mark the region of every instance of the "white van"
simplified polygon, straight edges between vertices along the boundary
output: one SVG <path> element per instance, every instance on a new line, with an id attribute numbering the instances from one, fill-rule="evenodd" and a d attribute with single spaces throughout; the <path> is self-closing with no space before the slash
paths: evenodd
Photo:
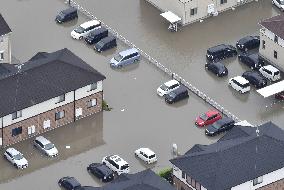
<path id="1" fill-rule="evenodd" d="M 119 175 L 123 173 L 129 174 L 128 173 L 130 172 L 129 165 L 127 162 L 117 155 L 109 155 L 111 156 L 107 156 L 102 159 L 102 163 L 104 164 Z"/>
<path id="2" fill-rule="evenodd" d="M 87 37 L 89 33 L 101 27 L 101 23 L 99 21 L 95 20 L 91 20 L 91 21 L 86 22 L 82 24 L 76 28 L 71 32 L 71 37 L 78 40 L 79 39 L 83 39 L 83 37 Z"/>
<path id="3" fill-rule="evenodd" d="M 250 86 L 249 81 L 244 78 L 241 76 L 237 76 L 228 80 L 230 81 L 228 82 L 229 86 L 230 86 L 237 91 L 243 93 L 250 91 Z"/>
<path id="4" fill-rule="evenodd" d="M 280 80 L 281 76 L 280 75 L 280 71 L 276 68 L 271 65 L 268 65 L 261 67 L 259 70 L 260 73 L 266 78 L 272 81 L 275 81 Z"/>
<path id="5" fill-rule="evenodd" d="M 135 153 L 135 156 L 139 158 L 148 164 L 155 163 L 153 162 L 157 162 L 157 159 L 156 155 L 151 149 L 147 148 L 140 148 L 136 150 L 135 149 L 134 155 Z"/>

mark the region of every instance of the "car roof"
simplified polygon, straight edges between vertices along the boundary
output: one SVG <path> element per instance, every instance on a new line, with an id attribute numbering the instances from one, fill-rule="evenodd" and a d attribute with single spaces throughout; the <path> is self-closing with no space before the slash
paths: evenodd
<path id="1" fill-rule="evenodd" d="M 73 7 L 66 9 L 61 11 L 62 13 L 67 14 L 74 12 L 77 12 L 77 9 Z"/>
<path id="2" fill-rule="evenodd" d="M 208 64 L 211 64 L 217 67 L 218 68 L 225 68 L 225 65 L 220 62 L 213 62 Z"/>
<path id="3" fill-rule="evenodd" d="M 137 149 L 140 150 L 146 154 L 147 155 L 151 155 L 155 154 L 151 149 L 147 148 L 141 148 Z"/>
<path id="4" fill-rule="evenodd" d="M 96 20 L 90 20 L 92 21 L 88 21 L 86 22 L 81 24 L 80 26 L 83 28 L 87 28 L 93 25 L 97 25 L 101 23 L 100 22 Z"/>
<path id="5" fill-rule="evenodd" d="M 215 110 L 210 110 L 205 113 L 207 116 L 215 115 L 213 114 L 218 114 L 219 112 Z"/>
<path id="6" fill-rule="evenodd" d="M 103 164 L 99 164 L 101 165 L 98 165 L 95 167 L 105 174 L 110 174 L 114 172 L 110 169 L 110 168 Z"/>
<path id="7" fill-rule="evenodd" d="M 106 37 L 100 40 L 104 43 L 107 43 L 111 41 L 117 39 L 113 36 L 109 36 L 107 37 Z"/>
<path id="8" fill-rule="evenodd" d="M 66 181 L 72 185 L 74 187 L 81 186 L 81 185 L 77 180 L 76 178 L 72 177 L 66 177 L 65 180 Z"/>
<path id="9" fill-rule="evenodd" d="M 243 85 L 248 83 L 250 82 L 243 77 L 241 76 L 237 76 L 232 78 L 233 79 L 240 83 L 240 84 L 244 84 Z"/>
<path id="10" fill-rule="evenodd" d="M 256 78 L 263 79 L 262 75 L 257 71 L 247 71 L 243 73 L 243 75 L 252 76 Z"/>
<path id="11" fill-rule="evenodd" d="M 259 58 L 259 54 L 257 53 L 253 53 L 255 54 L 246 55 L 249 57 L 255 60 L 257 60 Z"/>
<path id="12" fill-rule="evenodd" d="M 186 87 L 182 85 L 181 84 L 178 88 L 171 92 L 177 94 L 186 92 L 187 91 L 188 91 Z"/>
<path id="13" fill-rule="evenodd" d="M 278 69 L 271 65 L 268 65 L 264 66 L 264 68 L 273 72 L 275 72 L 280 71 Z"/>
<path id="14" fill-rule="evenodd" d="M 122 165 L 129 164 L 119 156 L 117 155 L 112 155 L 108 157 L 116 163 L 120 165 Z"/>
<path id="15" fill-rule="evenodd" d="M 95 30 L 90 33 L 93 35 L 94 35 L 105 32 L 105 31 L 109 31 L 104 27 L 99 27 L 101 28 L 96 28 Z"/>
<path id="16" fill-rule="evenodd" d="M 20 152 L 14 148 L 9 148 L 5 151 L 9 152 L 12 156 L 19 154 Z"/>
<path id="17" fill-rule="evenodd" d="M 49 140 L 42 136 L 38 136 L 38 138 L 37 136 L 35 140 L 38 140 L 39 141 L 44 145 L 51 143 Z"/>
<path id="18" fill-rule="evenodd" d="M 215 122 L 218 122 L 218 124 L 222 124 L 220 125 L 227 123 L 234 122 L 234 120 L 226 116 L 221 119 Z"/>
<path id="19" fill-rule="evenodd" d="M 254 36 L 248 36 L 241 38 L 239 41 L 239 43 L 245 43 L 251 40 L 257 38 Z"/>
<path id="20" fill-rule="evenodd" d="M 119 54 L 124 57 L 125 56 L 130 55 L 128 54 L 138 53 L 138 50 L 135 48 L 130 48 L 132 49 L 128 49 L 120 52 Z"/>
<path id="21" fill-rule="evenodd" d="M 163 84 L 166 85 L 167 87 L 171 86 L 175 84 L 179 84 L 179 82 L 178 81 L 173 79 L 173 80 L 168 81 L 165 83 Z"/>
<path id="22" fill-rule="evenodd" d="M 219 44 L 221 45 L 217 45 L 209 48 L 208 51 L 213 52 L 218 51 L 227 47 L 227 45 L 223 44 Z"/>

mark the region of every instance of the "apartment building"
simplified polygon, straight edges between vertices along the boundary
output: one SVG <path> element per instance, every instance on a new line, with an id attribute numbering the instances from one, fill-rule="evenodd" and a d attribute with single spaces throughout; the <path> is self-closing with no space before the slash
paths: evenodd
<path id="1" fill-rule="evenodd" d="M 216 143 L 209 145 L 196 145 L 183 155 L 169 161 L 173 164 L 173 178 L 176 189 L 181 190 L 284 190 L 284 131 L 272 123 L 268 122 L 258 127 L 253 127 L 237 126 L 228 132 Z"/>
<path id="2" fill-rule="evenodd" d="M 52 53 L 41 52 L 37 54 L 24 64 L 20 65 L 0 65 L 0 85 L 0 145 L 5 146 L 18 142 L 33 136 L 72 122 L 98 112 L 102 111 L 103 89 L 103 81 L 106 77 L 94 69 L 66 48 Z"/>
<path id="3" fill-rule="evenodd" d="M 247 3 L 253 1 L 251 0 L 145 0 L 147 1 L 163 12 L 170 11 L 174 13 L 176 15 L 181 18 L 181 23 L 182 25 L 186 25 L 214 15 L 218 15 L 218 13 L 222 12 Z"/>
<path id="4" fill-rule="evenodd" d="M 284 15 L 280 13 L 280 15 L 269 18 L 264 20 L 259 23 L 261 27 L 260 32 L 260 46 L 259 51 L 260 55 L 272 63 L 277 67 L 283 71 L 284 71 Z"/>
<path id="5" fill-rule="evenodd" d="M 6 22 L 1 14 L 0 15 L 0 64 L 3 63 L 11 63 L 11 49 L 10 38 L 11 32 L 12 32 L 10 28 Z"/>

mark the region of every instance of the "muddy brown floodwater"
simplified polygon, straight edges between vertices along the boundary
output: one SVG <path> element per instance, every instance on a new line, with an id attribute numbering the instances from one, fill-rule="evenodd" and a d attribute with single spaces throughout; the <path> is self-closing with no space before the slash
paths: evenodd
<path id="1" fill-rule="evenodd" d="M 156 171 L 171 166 L 168 160 L 172 158 L 171 147 L 173 143 L 177 143 L 180 153 L 183 153 L 195 144 L 208 144 L 214 142 L 219 138 L 207 138 L 204 134 L 204 129 L 194 127 L 194 120 L 198 114 L 212 108 L 194 95 L 190 93 L 190 98 L 172 106 L 166 105 L 164 101 L 156 95 L 156 88 L 163 82 L 169 80 L 167 76 L 143 59 L 139 64 L 118 71 L 110 69 L 108 62 L 113 55 L 127 47 L 120 42 L 117 48 L 101 54 L 95 53 L 92 48 L 82 42 L 71 39 L 70 32 L 77 25 L 87 20 L 81 13 L 78 20 L 62 25 L 55 24 L 54 17 L 61 10 L 67 7 L 61 0 L 10 0 L 1 3 L 0 11 L 12 29 L 12 52 L 15 57 L 24 62 L 40 50 L 50 52 L 66 47 L 99 71 L 105 74 L 107 78 L 104 82 L 104 91 L 105 99 L 114 110 L 98 114 L 45 134 L 59 149 L 60 154 L 58 158 L 47 159 L 31 147 L 31 139 L 15 145 L 28 158 L 30 167 L 22 171 L 15 170 L 5 159 L 0 158 L 0 190 L 28 189 L 33 190 L 51 190 L 60 189 L 57 184 L 58 179 L 63 176 L 75 176 L 83 185 L 103 185 L 87 173 L 86 166 L 92 162 L 100 162 L 103 156 L 110 154 L 118 154 L 126 160 L 131 165 L 131 174 L 149 167 Z M 228 89 L 226 85 L 228 78 L 218 79 L 204 71 L 205 51 L 208 47 L 223 42 L 233 43 L 244 35 L 257 33 L 259 20 L 277 14 L 271 5 L 270 1 L 261 0 L 225 13 L 205 21 L 188 26 L 176 33 L 170 33 L 167 29 L 168 25 L 159 15 L 159 11 L 154 8 L 143 0 L 121 0 L 117 1 L 109 0 L 102 1 L 96 0 L 78 0 L 87 9 L 146 51 L 216 100 L 227 109 L 239 117 L 255 123 L 271 120 L 280 125 L 283 121 L 283 105 L 267 109 L 262 108 L 272 100 L 264 100 L 253 91 L 246 95 L 242 96 Z M 158 163 L 148 167 L 134 157 L 133 150 L 143 146 L 148 147 L 154 150 L 158 156 Z M 225 63 L 229 70 L 229 77 L 242 73 L 246 68 L 240 65 L 236 59 L 230 59 Z M 70 145 L 70 149 L 65 148 Z"/>

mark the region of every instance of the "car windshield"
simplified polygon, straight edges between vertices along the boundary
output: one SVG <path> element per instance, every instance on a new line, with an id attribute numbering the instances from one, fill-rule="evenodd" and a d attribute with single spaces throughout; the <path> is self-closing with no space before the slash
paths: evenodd
<path id="1" fill-rule="evenodd" d="M 151 155 L 150 154 L 149 159 L 151 159 L 155 157 L 155 154 Z"/>
<path id="2" fill-rule="evenodd" d="M 201 115 L 200 114 L 200 118 L 205 121 L 209 118 L 208 117 L 205 113 Z"/>
<path id="3" fill-rule="evenodd" d="M 217 122 L 216 122 L 214 123 L 213 123 L 212 127 L 216 129 L 218 129 L 222 126 Z"/>
<path id="4" fill-rule="evenodd" d="M 96 46 L 101 47 L 103 47 L 104 43 L 103 41 L 99 41 L 96 45 Z"/>
<path id="5" fill-rule="evenodd" d="M 168 87 L 164 84 L 160 86 L 161 89 L 165 91 L 167 91 Z"/>
<path id="6" fill-rule="evenodd" d="M 168 95 L 169 97 L 173 98 L 177 95 L 173 92 L 170 92 Z"/>
<path id="7" fill-rule="evenodd" d="M 280 0 L 280 4 L 283 5 L 284 5 L 284 0 Z"/>
<path id="8" fill-rule="evenodd" d="M 23 155 L 19 153 L 20 154 L 15 155 L 14 158 L 16 160 L 21 160 L 23 157 Z"/>
<path id="9" fill-rule="evenodd" d="M 122 166 L 121 169 L 122 170 L 129 168 L 129 166 L 130 165 L 126 164 Z"/>
<path id="10" fill-rule="evenodd" d="M 65 13 L 61 12 L 57 15 L 61 18 L 64 18 L 64 14 Z"/>
<path id="11" fill-rule="evenodd" d="M 54 144 L 50 143 L 48 144 L 47 144 L 43 147 L 47 150 L 51 150 L 50 149 L 54 148 Z"/>
<path id="12" fill-rule="evenodd" d="M 74 30 L 75 32 L 80 34 L 84 32 L 85 29 L 83 27 L 79 26 Z"/>
<path id="13" fill-rule="evenodd" d="M 279 75 L 279 73 L 281 72 L 277 71 L 273 74 L 275 75 Z"/>
<path id="14" fill-rule="evenodd" d="M 114 59 L 119 62 L 119 61 L 124 57 L 119 54 L 118 54 L 116 55 L 115 55 Z"/>

